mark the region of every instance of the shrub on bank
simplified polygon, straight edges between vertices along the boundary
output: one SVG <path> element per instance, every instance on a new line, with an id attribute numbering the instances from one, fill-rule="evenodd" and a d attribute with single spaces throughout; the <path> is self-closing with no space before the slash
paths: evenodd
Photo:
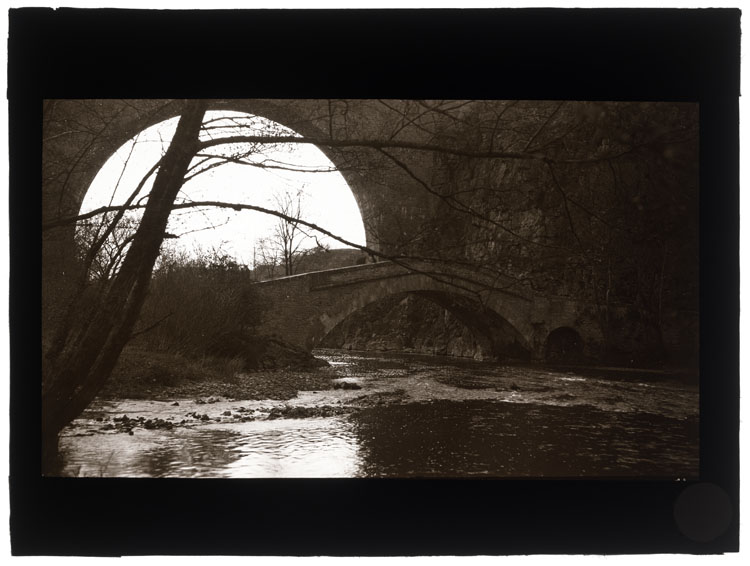
<path id="1" fill-rule="evenodd" d="M 112 374 L 101 394 L 105 397 L 138 398 L 150 398 L 158 391 L 164 388 L 177 388 L 211 382 L 217 382 L 230 384 L 237 381 L 237 374 L 242 371 L 243 361 L 237 358 L 189 357 L 177 352 L 161 351 L 141 348 L 130 345 L 124 349 Z"/>
<path id="2" fill-rule="evenodd" d="M 108 391 L 109 396 L 119 388 L 128 396 L 157 387 L 179 387 L 192 382 L 213 382 L 236 383 L 238 374 L 248 371 L 284 368 L 304 369 L 328 364 L 315 358 L 308 352 L 275 338 L 254 335 L 262 313 L 262 306 L 254 290 L 254 279 L 247 268 L 238 264 L 225 254 L 213 253 L 189 257 L 183 254 L 165 254 L 155 271 L 147 300 L 142 310 L 134 337 L 122 355 L 113 375 L 113 384 Z"/>
<path id="3" fill-rule="evenodd" d="M 251 332 L 260 319 L 261 307 L 252 286 L 254 282 L 248 269 L 231 260 L 226 254 L 213 253 L 190 258 L 173 254 L 162 259 L 154 274 L 149 294 L 141 314 L 139 327 L 148 331 L 141 334 L 136 333 L 136 342 L 139 346 L 160 350 L 176 351 L 190 356 L 201 356 L 207 353 L 207 347 L 216 337 L 232 333 Z"/>
<path id="4" fill-rule="evenodd" d="M 153 385 L 172 387 L 192 381 L 233 381 L 237 373 L 246 370 L 248 352 L 212 352 L 212 345 L 222 336 L 252 332 L 260 317 L 260 303 L 255 297 L 252 286 L 254 281 L 246 267 L 236 263 L 228 255 L 217 252 L 206 253 L 198 251 L 197 256 L 171 252 L 163 253 L 154 272 L 148 295 L 131 341 L 121 355 L 111 381 L 129 390 L 146 389 Z"/>

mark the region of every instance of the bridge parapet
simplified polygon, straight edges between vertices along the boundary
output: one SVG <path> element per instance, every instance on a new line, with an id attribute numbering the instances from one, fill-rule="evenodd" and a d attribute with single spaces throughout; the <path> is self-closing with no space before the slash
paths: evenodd
<path id="1" fill-rule="evenodd" d="M 259 283 L 257 289 L 266 308 L 259 332 L 274 334 L 303 347 L 312 348 L 339 323 L 353 313 L 369 304 L 389 296 L 405 293 L 421 293 L 446 298 L 438 303 L 447 306 L 454 305 L 467 319 L 466 299 L 473 303 L 476 323 L 486 327 L 488 310 L 497 314 L 516 330 L 521 341 L 535 359 L 540 357 L 548 333 L 561 326 L 576 328 L 587 341 L 598 340 L 595 311 L 589 314 L 581 303 L 563 298 L 547 298 L 498 284 L 496 279 L 491 281 L 477 272 L 454 266 L 447 267 L 433 262 L 410 262 L 409 267 L 392 262 L 383 262 L 307 273 Z"/>
<path id="2" fill-rule="evenodd" d="M 531 301 L 534 297 L 526 290 L 521 288 L 510 278 L 491 278 L 481 272 L 443 262 L 434 262 L 423 260 L 411 260 L 407 263 L 398 263 L 389 261 L 310 272 L 263 282 L 264 285 L 302 278 L 308 279 L 310 290 L 318 290 L 408 276 L 422 276 L 432 279 L 438 284 L 456 287 L 456 292 L 475 293 L 479 299 L 493 292 L 511 295 Z"/>
<path id="3" fill-rule="evenodd" d="M 375 263 L 317 272 L 311 274 L 311 289 L 324 289 L 371 281 L 403 276 L 409 271 L 402 267 L 391 262 L 381 262 Z"/>

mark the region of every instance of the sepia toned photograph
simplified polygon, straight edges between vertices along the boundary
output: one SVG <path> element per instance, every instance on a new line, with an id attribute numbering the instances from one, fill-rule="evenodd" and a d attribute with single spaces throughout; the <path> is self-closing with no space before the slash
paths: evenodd
<path id="1" fill-rule="evenodd" d="M 701 554 L 737 552 L 739 543 L 739 119 L 740 13 L 738 9 L 222 9 L 10 9 L 8 21 L 10 520 L 12 554 L 38 556 L 471 557 L 530 555 Z"/>
<path id="2" fill-rule="evenodd" d="M 626 101 L 327 99 L 47 99 L 43 107 L 43 378 L 42 399 L 43 475 L 73 477 L 222 478 L 654 478 L 685 481 L 699 477 L 699 106 L 695 103 Z"/>

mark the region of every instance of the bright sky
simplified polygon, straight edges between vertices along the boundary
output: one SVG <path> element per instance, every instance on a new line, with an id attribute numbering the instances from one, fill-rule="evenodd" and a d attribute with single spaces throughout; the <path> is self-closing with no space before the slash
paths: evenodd
<path id="1" fill-rule="evenodd" d="M 205 171 L 185 183 L 177 201 L 220 201 L 250 204 L 278 210 L 275 199 L 287 193 L 293 195 L 301 193 L 302 218 L 355 243 L 365 244 L 364 230 L 359 210 L 350 189 L 341 175 L 333 170 L 333 165 L 319 149 L 309 144 L 289 144 L 285 146 L 266 146 L 262 154 L 254 154 L 248 159 L 257 164 L 263 163 L 275 168 L 265 168 L 229 163 Z M 252 265 L 257 240 L 270 234 L 278 218 L 258 212 L 215 208 L 203 208 L 173 211 L 167 231 L 181 237 L 170 241 L 180 248 L 186 250 L 219 248 L 247 265 Z M 81 213 L 107 205 L 124 203 L 146 173 L 166 149 L 176 127 L 177 117 L 145 130 L 121 147 L 107 162 L 95 178 L 82 204 Z M 201 136 L 216 138 L 239 132 L 248 135 L 268 135 L 269 131 L 279 135 L 297 135 L 296 133 L 266 119 L 235 112 L 207 112 L 203 125 L 215 128 Z M 211 153 L 244 151 L 249 146 L 220 146 Z M 317 234 L 320 241 L 336 248 L 345 245 Z M 135 200 L 148 193 L 153 182 L 153 175 Z M 316 242 L 311 238 L 302 247 L 312 247 Z"/>

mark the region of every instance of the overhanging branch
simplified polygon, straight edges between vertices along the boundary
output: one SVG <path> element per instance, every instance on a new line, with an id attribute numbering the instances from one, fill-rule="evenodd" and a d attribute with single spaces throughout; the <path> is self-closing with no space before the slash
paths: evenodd
<path id="1" fill-rule="evenodd" d="M 341 237 L 318 225 L 274 210 L 254 205 L 238 203 L 230 203 L 219 201 L 193 201 L 189 202 L 172 204 L 171 210 L 177 210 L 203 207 L 226 208 L 238 211 L 249 210 L 271 215 L 283 219 L 288 222 L 305 226 L 345 245 L 362 251 L 371 256 L 390 261 L 415 273 L 427 276 L 436 281 L 478 295 L 478 290 L 457 283 L 456 280 L 460 280 L 477 285 L 480 283 L 457 274 L 452 274 L 450 279 L 446 279 L 443 275 L 420 269 L 398 257 L 382 253 L 367 246 L 355 243 Z M 116 211 L 144 209 L 147 205 L 131 205 L 127 206 L 120 206 L 102 207 L 84 214 L 55 221 L 43 225 L 43 231 L 89 218 L 98 215 Z"/>

